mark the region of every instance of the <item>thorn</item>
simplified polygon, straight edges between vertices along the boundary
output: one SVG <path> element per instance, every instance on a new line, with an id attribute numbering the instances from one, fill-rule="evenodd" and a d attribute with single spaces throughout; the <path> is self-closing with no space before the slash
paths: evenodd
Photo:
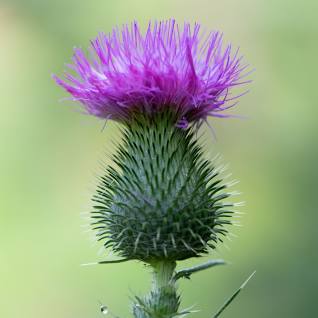
<path id="1" fill-rule="evenodd" d="M 198 253 L 190 246 L 182 239 L 181 241 L 188 250 L 190 250 L 196 254 Z"/>
<path id="2" fill-rule="evenodd" d="M 223 174 L 224 172 L 228 170 L 229 166 L 228 162 L 227 164 L 224 164 L 219 167 L 218 172 L 219 174 Z"/>
<path id="3" fill-rule="evenodd" d="M 243 289 L 254 275 L 255 275 L 256 271 L 255 269 L 254 271 L 246 280 L 241 286 L 240 289 Z"/>
<path id="4" fill-rule="evenodd" d="M 153 242 L 154 250 L 157 251 L 157 246 L 155 238 L 153 238 Z"/>
<path id="5" fill-rule="evenodd" d="M 123 259 L 114 260 L 106 261 L 101 261 L 97 263 L 99 264 L 109 264 L 116 263 L 120 263 L 132 260 L 131 258 L 125 258 Z"/>
<path id="6" fill-rule="evenodd" d="M 241 181 L 237 180 L 233 180 L 229 182 L 225 185 L 228 187 L 231 187 L 239 183 Z"/>
<path id="7" fill-rule="evenodd" d="M 127 239 L 127 237 L 123 237 L 120 241 L 119 243 L 115 244 L 116 248 L 119 248 L 121 246 L 125 239 Z"/>
<path id="8" fill-rule="evenodd" d="M 201 220 L 197 218 L 195 218 L 195 222 L 196 220 L 198 224 L 199 223 L 201 226 L 205 226 Z"/>
<path id="9" fill-rule="evenodd" d="M 160 228 L 160 226 L 157 230 L 156 240 L 159 241 L 160 239 L 160 230 L 161 232 Z"/>
<path id="10" fill-rule="evenodd" d="M 124 232 L 128 230 L 128 228 L 124 228 L 117 236 L 116 239 L 119 239 L 124 233 Z"/>
<path id="11" fill-rule="evenodd" d="M 242 202 L 233 203 L 233 206 L 238 207 L 246 206 L 245 205 L 245 201 L 240 201 Z"/>
<path id="12" fill-rule="evenodd" d="M 197 236 L 198 237 L 200 241 L 204 248 L 207 244 L 202 238 L 198 233 Z"/>
<path id="13" fill-rule="evenodd" d="M 242 195 L 242 192 L 236 191 L 231 191 L 233 192 L 229 192 L 227 193 L 231 196 L 237 196 Z"/>
<path id="14" fill-rule="evenodd" d="M 237 226 L 242 226 L 241 222 L 239 221 L 231 220 L 231 224 Z"/>
<path id="15" fill-rule="evenodd" d="M 174 237 L 174 236 L 171 232 L 170 235 L 173 247 L 176 248 L 177 247 L 176 244 Z"/>
<path id="16" fill-rule="evenodd" d="M 134 245 L 134 252 L 135 254 L 138 247 L 139 241 L 142 234 L 143 233 L 139 232 L 135 242 Z"/>
<path id="17" fill-rule="evenodd" d="M 98 262 L 91 262 L 93 263 L 88 263 L 80 264 L 80 266 L 87 266 L 98 265 Z"/>
<path id="18" fill-rule="evenodd" d="M 240 215 L 244 216 L 242 215 L 246 215 L 246 212 L 238 211 L 234 211 L 234 214 Z"/>
<path id="19" fill-rule="evenodd" d="M 223 156 L 222 157 L 221 153 L 219 153 L 215 155 L 211 160 L 211 162 L 216 163 L 216 161 L 221 160 Z"/>
<path id="20" fill-rule="evenodd" d="M 212 233 L 216 235 L 217 234 L 210 226 L 206 226 L 207 229 L 208 227 L 208 230 Z"/>
<path id="21" fill-rule="evenodd" d="M 198 238 L 197 237 L 191 228 L 188 228 L 188 230 L 194 239 Z"/>
<path id="22" fill-rule="evenodd" d="M 223 177 L 223 180 L 227 179 L 231 177 L 232 177 L 233 174 L 231 173 L 228 174 Z"/>
<path id="23" fill-rule="evenodd" d="M 168 256 L 166 248 L 166 246 L 164 245 L 162 246 L 165 257 L 167 258 Z"/>

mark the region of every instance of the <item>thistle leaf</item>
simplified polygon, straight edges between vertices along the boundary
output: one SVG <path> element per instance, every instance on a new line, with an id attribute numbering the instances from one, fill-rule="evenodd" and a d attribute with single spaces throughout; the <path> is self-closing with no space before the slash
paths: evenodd
<path id="1" fill-rule="evenodd" d="M 255 270 L 244 282 L 226 301 L 213 317 L 214 318 L 216 318 L 220 316 L 220 315 L 231 303 L 238 295 L 247 284 L 252 277 L 253 277 L 256 272 Z"/>
<path id="2" fill-rule="evenodd" d="M 176 272 L 173 279 L 176 280 L 180 279 L 181 278 L 185 278 L 190 279 L 190 276 L 194 273 L 210 268 L 215 266 L 227 264 L 226 263 L 225 261 L 220 259 L 221 260 L 209 260 L 208 262 L 194 266 L 193 267 L 184 269 Z"/>

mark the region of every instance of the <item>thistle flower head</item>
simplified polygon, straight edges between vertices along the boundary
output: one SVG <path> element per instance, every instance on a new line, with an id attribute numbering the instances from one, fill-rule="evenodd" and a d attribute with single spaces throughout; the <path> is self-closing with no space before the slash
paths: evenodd
<path id="1" fill-rule="evenodd" d="M 101 178 L 97 191 L 93 198 L 94 208 L 92 215 L 92 224 L 98 239 L 104 241 L 104 245 L 127 259 L 139 259 L 150 263 L 159 260 L 175 261 L 199 256 L 214 248 L 227 232 L 225 225 L 230 224 L 231 205 L 225 201 L 230 196 L 217 170 L 204 156 L 192 123 L 198 123 L 210 116 L 224 117 L 228 116 L 224 111 L 233 105 L 237 96 L 233 96 L 232 88 L 242 83 L 242 72 L 245 68 L 237 51 L 233 53 L 230 45 L 223 47 L 221 33 L 213 32 L 204 37 L 197 23 L 192 29 L 189 24 L 179 27 L 174 20 L 150 24 L 143 36 L 137 23 L 113 31 L 111 35 L 100 34 L 91 44 L 89 59 L 81 49 L 75 49 L 73 64 L 68 67 L 77 74 L 65 73 L 66 81 L 54 76 L 57 83 L 66 89 L 74 98 L 82 103 L 87 113 L 102 118 L 112 119 L 124 123 L 123 139 L 112 159 L 116 166 L 110 166 Z"/>
<path id="2" fill-rule="evenodd" d="M 89 58 L 81 49 L 74 49 L 73 63 L 67 66 L 71 72 L 65 72 L 65 79 L 54 76 L 56 82 L 68 91 L 76 101 L 82 103 L 86 112 L 97 117 L 123 121 L 129 120 L 134 112 L 153 114 L 164 109 L 169 108 L 175 114 L 179 126 L 186 127 L 189 123 L 200 121 L 208 116 L 225 117 L 229 116 L 223 112 L 234 105 L 237 97 L 231 94 L 231 89 L 242 83 L 242 73 L 246 66 L 241 63 L 242 58 L 238 55 L 238 51 L 232 52 L 231 44 L 223 47 L 221 34 L 217 32 L 212 32 L 206 35 L 200 30 L 200 24 L 195 24 L 193 28 L 186 22 L 182 28 L 173 20 L 149 24 L 144 36 L 136 22 L 129 27 L 124 25 L 121 30 L 115 28 L 109 36 L 102 33 L 91 43 Z"/>

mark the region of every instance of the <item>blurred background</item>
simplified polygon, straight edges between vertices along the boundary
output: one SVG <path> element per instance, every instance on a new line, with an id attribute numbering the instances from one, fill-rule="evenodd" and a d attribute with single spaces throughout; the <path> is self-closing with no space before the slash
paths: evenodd
<path id="1" fill-rule="evenodd" d="M 318 214 L 317 209 L 318 149 L 317 141 L 318 91 L 317 86 L 318 64 L 318 2 L 313 0 L 300 1 L 292 0 L 227 0 L 223 1 L 201 0 L 136 0 L 132 1 L 114 0 L 77 1 L 73 0 L 0 0 L 0 83 L 1 97 L 0 140 L 1 144 L 0 173 L 0 317 L 49 318 L 100 317 L 99 301 L 107 304 L 112 312 L 121 317 L 130 317 L 130 303 L 133 292 L 141 296 L 149 289 L 150 273 L 142 264 L 133 262 L 116 265 L 81 267 L 80 264 L 103 259 L 107 256 L 99 253 L 101 245 L 93 243 L 80 213 L 90 210 L 90 197 L 94 190 L 100 161 L 107 161 L 114 148 L 112 140 L 120 137 L 117 126 L 111 122 L 102 133 L 103 122 L 79 113 L 70 102 L 60 100 L 67 95 L 51 79 L 51 73 L 61 74 L 65 63 L 70 61 L 73 45 L 86 48 L 99 31 L 109 32 L 113 26 L 137 20 L 144 26 L 149 19 L 162 19 L 174 17 L 179 21 L 199 22 L 208 30 L 218 29 L 224 31 L 225 39 L 240 47 L 245 58 L 256 71 L 252 75 L 251 92 L 242 98 L 234 113 L 245 115 L 248 119 L 210 119 L 218 137 L 216 141 L 207 136 L 211 156 L 218 152 L 223 154 L 224 162 L 230 162 L 230 172 L 241 182 L 235 187 L 243 193 L 240 199 L 246 202 L 241 228 L 233 229 L 238 237 L 222 246 L 210 257 L 227 259 L 232 264 L 195 274 L 190 281 L 182 281 L 183 308 L 193 305 L 201 311 L 191 316 L 199 318 L 209 317 L 253 270 L 258 271 L 242 294 L 224 313 L 222 317 L 317 317 L 318 270 L 317 238 Z M 196 260 L 184 262 L 180 267 L 200 262 Z"/>

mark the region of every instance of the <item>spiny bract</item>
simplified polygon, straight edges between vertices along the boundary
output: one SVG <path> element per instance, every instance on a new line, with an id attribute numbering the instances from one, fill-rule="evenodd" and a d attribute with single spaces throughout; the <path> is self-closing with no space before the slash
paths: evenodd
<path id="1" fill-rule="evenodd" d="M 97 233 L 99 240 L 103 240 L 105 247 L 110 247 L 121 256 L 131 259 L 138 259 L 148 262 L 160 259 L 180 260 L 196 256 L 207 252 L 208 247 L 214 248 L 221 235 L 227 233 L 223 225 L 231 223 L 227 218 L 232 212 L 227 209 L 231 204 L 222 203 L 229 195 L 223 191 L 226 187 L 219 178 L 218 173 L 202 155 L 202 150 L 195 137 L 193 128 L 183 129 L 176 127 L 175 123 L 176 117 L 167 111 L 153 116 L 138 114 L 126 124 L 123 133 L 123 141 L 114 156 L 114 161 L 118 167 L 108 167 L 107 173 L 100 180 L 97 193 L 93 198 L 95 204 L 92 216 L 93 220 L 93 226 Z"/>

